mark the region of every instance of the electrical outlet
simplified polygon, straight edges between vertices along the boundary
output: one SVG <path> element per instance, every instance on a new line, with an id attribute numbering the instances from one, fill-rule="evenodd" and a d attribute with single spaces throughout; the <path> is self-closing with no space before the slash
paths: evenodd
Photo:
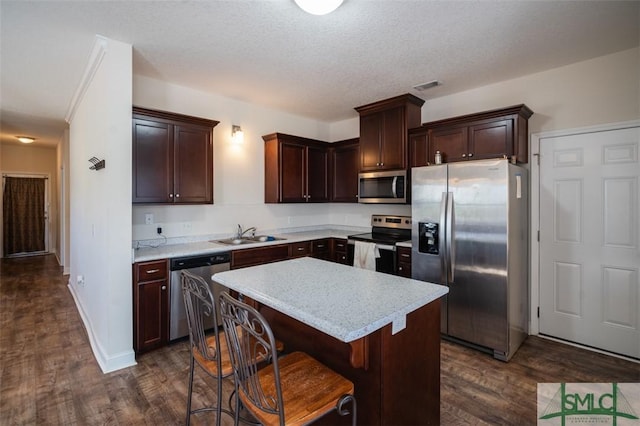
<path id="1" fill-rule="evenodd" d="M 162 234 L 162 227 L 157 227 L 157 234 Z"/>
<path id="2" fill-rule="evenodd" d="M 77 285 L 83 287 L 84 287 L 85 282 L 84 281 L 84 277 L 82 275 L 78 275 L 77 278 Z"/>
<path id="3" fill-rule="evenodd" d="M 152 225 L 154 222 L 154 215 L 151 213 L 146 213 L 145 216 L 145 224 L 150 225 Z"/>

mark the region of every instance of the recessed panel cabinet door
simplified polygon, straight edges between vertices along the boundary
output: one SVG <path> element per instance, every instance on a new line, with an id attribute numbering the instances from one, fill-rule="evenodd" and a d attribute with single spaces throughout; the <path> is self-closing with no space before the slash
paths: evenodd
<path id="1" fill-rule="evenodd" d="M 404 169 L 406 166 L 406 138 L 407 128 L 405 123 L 403 107 L 396 107 L 383 112 L 382 144 L 381 142 L 381 167 L 386 170 Z"/>
<path id="2" fill-rule="evenodd" d="M 467 159 L 468 149 L 468 139 L 467 126 L 449 129 L 429 130 L 429 161 L 435 164 L 435 153 L 439 150 L 442 156 L 442 161 L 448 163 L 458 161 L 463 161 Z"/>
<path id="3" fill-rule="evenodd" d="M 329 189 L 329 163 L 328 150 L 323 147 L 315 147 L 309 146 L 307 149 L 307 202 L 329 202 L 329 196 L 328 191 Z"/>
<path id="4" fill-rule="evenodd" d="M 333 176 L 330 180 L 332 185 L 331 202 L 346 202 L 357 203 L 358 199 L 358 181 L 359 159 L 359 146 L 357 141 L 344 146 L 333 148 L 331 153 L 333 165 L 332 166 Z"/>
<path id="5" fill-rule="evenodd" d="M 292 143 L 286 143 L 282 142 L 280 146 L 281 166 L 280 171 L 281 198 L 280 202 L 286 203 L 289 202 L 306 202 L 306 171 L 305 167 L 306 149 L 304 145 Z"/>
<path id="6" fill-rule="evenodd" d="M 360 170 L 364 171 L 379 170 L 381 161 L 381 151 L 382 125 L 383 117 L 382 113 L 364 115 L 360 119 Z"/>
<path id="7" fill-rule="evenodd" d="M 213 183 L 212 144 L 210 130 L 191 126 L 176 126 L 174 132 L 174 160 L 174 173 L 175 203 L 213 203 L 212 190 Z"/>
<path id="8" fill-rule="evenodd" d="M 173 146 L 171 130 L 172 126 L 166 123 L 157 122 L 133 118 L 133 202 L 146 203 L 161 203 L 174 201 L 170 196 L 173 191 Z"/>
<path id="9" fill-rule="evenodd" d="M 469 152 L 472 156 L 467 155 L 469 159 L 485 159 L 506 157 L 509 158 L 514 154 L 513 133 L 513 120 L 501 120 L 488 123 L 473 125 L 469 126 Z"/>

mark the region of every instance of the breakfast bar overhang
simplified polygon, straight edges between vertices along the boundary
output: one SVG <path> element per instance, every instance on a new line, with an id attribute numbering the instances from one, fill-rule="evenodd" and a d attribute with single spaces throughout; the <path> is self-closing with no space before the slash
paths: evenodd
<path id="1" fill-rule="evenodd" d="M 265 316 L 277 338 L 284 342 L 286 352 L 302 350 L 354 382 L 358 409 L 358 423 L 370 425 L 439 425 L 440 410 L 440 298 L 448 292 L 447 287 L 306 257 L 213 274 L 213 280 L 241 294 Z M 336 416 L 323 419 L 328 424 L 340 424 L 345 419 Z"/>

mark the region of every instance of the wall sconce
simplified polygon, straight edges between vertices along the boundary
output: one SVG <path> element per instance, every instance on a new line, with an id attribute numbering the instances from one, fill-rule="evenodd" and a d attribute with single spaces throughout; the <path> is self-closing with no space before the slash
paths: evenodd
<path id="1" fill-rule="evenodd" d="M 232 125 L 232 141 L 235 145 L 239 145 L 243 143 L 244 137 L 243 131 L 242 130 L 240 126 L 236 125 Z"/>
<path id="2" fill-rule="evenodd" d="M 104 168 L 105 166 L 105 160 L 100 160 L 96 157 L 91 157 L 88 161 L 92 163 L 93 165 L 88 168 L 91 170 L 96 170 L 96 171 Z"/>

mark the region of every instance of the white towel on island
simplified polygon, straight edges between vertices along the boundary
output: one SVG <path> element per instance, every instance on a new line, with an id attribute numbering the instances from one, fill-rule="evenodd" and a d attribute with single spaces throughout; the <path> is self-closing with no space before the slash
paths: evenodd
<path id="1" fill-rule="evenodd" d="M 380 257 L 379 251 L 375 244 L 375 243 L 364 242 L 360 241 L 355 241 L 354 252 L 354 259 L 353 266 L 358 268 L 371 270 L 376 271 L 376 258 Z"/>

